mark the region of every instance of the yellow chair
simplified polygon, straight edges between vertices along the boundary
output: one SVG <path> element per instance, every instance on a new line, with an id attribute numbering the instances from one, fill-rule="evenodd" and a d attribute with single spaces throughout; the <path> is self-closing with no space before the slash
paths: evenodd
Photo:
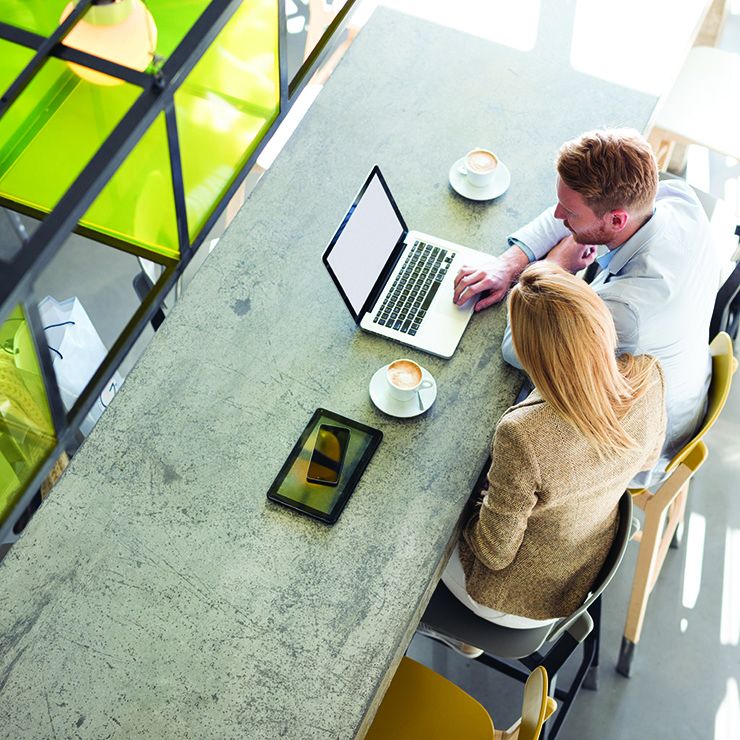
<path id="1" fill-rule="evenodd" d="M 643 531 L 637 534 L 640 545 L 625 628 L 617 668 L 618 672 L 629 677 L 635 648 L 639 640 L 644 620 L 648 599 L 658 577 L 668 549 L 678 526 L 683 522 L 689 481 L 707 458 L 708 450 L 703 438 L 719 416 L 729 395 L 732 377 L 738 364 L 733 355 L 733 345 L 728 333 L 720 332 L 710 344 L 712 359 L 712 379 L 708 395 L 708 406 L 704 423 L 695 437 L 681 449 L 666 468 L 667 476 L 654 493 L 646 489 L 631 490 L 634 504 L 645 511 Z"/>
<path id="2" fill-rule="evenodd" d="M 525 685 L 521 719 L 507 731 L 495 730 L 490 716 L 484 707 L 460 688 L 432 670 L 404 656 L 379 708 L 375 718 L 366 736 L 366 740 L 486 740 L 537 740 L 545 721 L 557 708 L 555 701 L 547 695 L 548 687 L 547 673 L 543 667 L 535 667 Z"/>

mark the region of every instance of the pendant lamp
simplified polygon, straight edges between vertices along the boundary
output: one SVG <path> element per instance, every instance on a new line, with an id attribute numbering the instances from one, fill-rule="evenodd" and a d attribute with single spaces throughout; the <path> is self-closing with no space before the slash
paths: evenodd
<path id="1" fill-rule="evenodd" d="M 92 5 L 63 40 L 66 45 L 139 71 L 145 71 L 151 63 L 155 53 L 157 38 L 157 28 L 150 12 L 141 0 L 93 0 Z M 69 67 L 82 79 L 98 85 L 112 86 L 122 83 L 119 79 L 81 65 L 69 63 Z M 72 11 L 75 3 L 71 2 L 65 8 L 59 21 L 62 22 Z"/>

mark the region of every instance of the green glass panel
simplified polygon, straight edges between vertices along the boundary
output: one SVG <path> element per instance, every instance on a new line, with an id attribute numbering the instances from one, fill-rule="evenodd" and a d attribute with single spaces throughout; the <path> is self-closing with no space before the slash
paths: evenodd
<path id="1" fill-rule="evenodd" d="M 82 80 L 62 61 L 50 59 L 42 67 L 24 91 L 0 120 L 0 196 L 44 212 L 50 211 L 79 174 L 140 93 L 139 88 L 124 83 L 113 87 L 102 87 Z"/>
<path id="2" fill-rule="evenodd" d="M 22 309 L 18 306 L 0 327 L 0 522 L 4 521 L 10 511 L 20 497 L 26 485 L 54 446 L 56 440 L 39 364 L 30 332 Z"/>
<path id="3" fill-rule="evenodd" d="M 177 228 L 164 114 L 160 114 L 125 160 L 82 218 L 80 223 L 101 233 L 138 246 L 169 258 L 179 259 Z"/>
<path id="4" fill-rule="evenodd" d="M 169 56 L 208 5 L 210 0 L 144 0 L 153 17 L 157 28 L 157 54 L 164 57 Z M 0 20 L 47 37 L 58 27 L 60 18 L 70 0 L 0 0 Z"/>
<path id="5" fill-rule="evenodd" d="M 19 46 L 10 42 L 0 39 L 0 94 L 4 93 L 18 75 L 28 63 L 33 56 L 33 51 L 25 47 Z"/>
<path id="6" fill-rule="evenodd" d="M 57 28 L 62 11 L 70 0 L 0 0 L 0 19 L 4 22 L 41 35 L 48 36 Z"/>
<path id="7" fill-rule="evenodd" d="M 180 139 L 190 239 L 196 236 L 240 169 L 258 144 L 279 113 L 278 11 L 276 0 L 245 0 L 174 96 Z"/>
<path id="8" fill-rule="evenodd" d="M 103 142 L 140 94 L 139 88 L 131 85 L 101 86 L 81 79 L 63 62 L 51 58 L 42 68 L 0 121 L 0 197 L 43 213 L 50 212 Z M 83 226 L 175 259 L 179 253 L 164 117 L 160 115 L 108 183 L 80 222 Z"/>

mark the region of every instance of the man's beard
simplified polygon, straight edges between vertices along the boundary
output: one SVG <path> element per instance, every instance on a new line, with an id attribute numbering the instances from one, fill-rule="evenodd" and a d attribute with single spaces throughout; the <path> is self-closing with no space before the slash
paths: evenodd
<path id="1" fill-rule="evenodd" d="M 577 243 L 585 245 L 598 245 L 607 244 L 613 235 L 602 228 L 589 230 L 590 231 L 575 232 L 570 226 L 566 224 L 574 239 Z"/>

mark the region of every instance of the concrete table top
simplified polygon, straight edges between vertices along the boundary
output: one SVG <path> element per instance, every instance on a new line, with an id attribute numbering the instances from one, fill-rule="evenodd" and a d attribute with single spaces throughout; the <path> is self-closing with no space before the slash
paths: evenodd
<path id="1" fill-rule="evenodd" d="M 264 177 L 173 311 L 53 493 L 0 566 L 0 737 L 350 738 L 362 733 L 411 637 L 455 539 L 461 512 L 487 456 L 494 424 L 515 396 L 522 377 L 504 365 L 499 349 L 506 316 L 500 307 L 475 316 L 452 360 L 440 360 L 358 331 L 320 261 L 321 252 L 373 163 L 379 162 L 409 226 L 497 255 L 506 248 L 505 236 L 549 204 L 554 196 L 553 158 L 562 140 L 601 124 L 646 126 L 656 98 L 573 71 L 568 64 L 568 37 L 556 9 L 542 6 L 544 28 L 536 47 L 527 53 L 386 10 L 378 10 L 347 54 L 269 173 Z M 319 405 L 380 428 L 386 436 L 337 524 L 331 528 L 265 501 L 266 491 L 312 412 Z M 399 422 L 374 408 L 366 388 L 375 369 L 400 355 L 415 358 L 434 374 L 440 386 L 435 407 L 421 417 Z M 475 146 L 491 147 L 510 168 L 513 180 L 508 193 L 492 203 L 469 203 L 451 190 L 446 179 L 451 163 Z"/>

